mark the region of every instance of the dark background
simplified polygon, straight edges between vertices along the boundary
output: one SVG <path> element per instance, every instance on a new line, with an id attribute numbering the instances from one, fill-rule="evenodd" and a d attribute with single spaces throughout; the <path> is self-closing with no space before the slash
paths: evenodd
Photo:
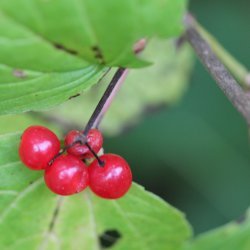
<path id="1" fill-rule="evenodd" d="M 115 138 L 107 138 L 105 144 L 106 151 L 114 152 L 123 155 L 132 166 L 135 181 L 143 185 L 149 190 L 159 195 L 167 201 L 184 212 L 194 228 L 195 233 L 199 233 L 239 218 L 243 215 L 250 203 L 250 153 L 248 133 L 248 129 L 245 123 L 198 61 L 190 82 L 190 87 L 183 99 L 177 106 L 166 108 L 147 116 L 138 126 Z M 204 26 L 240 61 L 250 68 L 250 2 L 246 0 L 217 0 L 209 1 L 193 0 L 190 4 L 190 9 L 200 22 Z"/>

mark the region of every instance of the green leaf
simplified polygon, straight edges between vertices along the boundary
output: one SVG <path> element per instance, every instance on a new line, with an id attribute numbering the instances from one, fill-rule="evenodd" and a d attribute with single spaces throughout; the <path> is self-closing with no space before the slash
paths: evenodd
<path id="1" fill-rule="evenodd" d="M 99 63 L 111 66 L 117 66 L 132 67 L 146 65 L 136 58 L 133 52 L 133 46 L 135 42 L 144 37 L 149 38 L 153 36 L 157 36 L 166 38 L 179 35 L 183 28 L 182 21 L 186 5 L 186 0 L 116 0 L 74 0 L 70 1 L 66 0 L 48 0 L 44 1 L 40 0 L 1 0 L 0 5 L 0 44 L 10 43 L 15 49 L 8 53 L 5 47 L 0 49 L 0 57 L 13 62 L 22 61 L 22 57 L 35 57 L 35 53 L 41 54 L 35 42 L 39 40 L 61 49 L 66 53 L 73 54 L 78 57 L 93 63 Z M 6 58 L 7 53 L 15 56 L 13 57 Z M 63 60 L 59 65 L 65 64 Z M 52 61 L 48 64 L 54 64 Z M 36 60 L 31 63 L 35 64 Z"/>
<path id="2" fill-rule="evenodd" d="M 20 134 L 8 134 L 0 136 L 0 217 L 0 249 L 16 250 L 53 249 L 71 250 L 86 249 L 90 250 L 101 249 L 99 245 L 99 236 L 109 230 L 117 230 L 122 237 L 115 244 L 111 249 L 123 250 L 127 249 L 136 250 L 142 249 L 167 250 L 176 250 L 181 249 L 185 241 L 190 235 L 190 229 L 182 214 L 159 198 L 148 192 L 138 185 L 134 183 L 128 194 L 123 198 L 115 201 L 107 200 L 103 200 L 95 196 L 88 190 L 76 195 L 69 197 L 60 197 L 53 194 L 45 187 L 42 176 L 42 172 L 29 170 L 20 163 L 18 158 L 17 147 L 20 139 Z"/>
<path id="3" fill-rule="evenodd" d="M 39 34 L 35 33 L 9 17 L 5 16 L 0 10 L 0 114 L 18 113 L 24 111 L 45 109 L 56 105 L 66 100 L 76 94 L 85 90 L 98 81 L 104 71 L 102 67 L 90 64 L 83 60 L 61 50 L 57 49 L 49 42 L 42 38 Z M 0 6 L 5 2 L 1 1 Z M 14 1 L 10 3 L 14 4 Z"/>
<path id="4" fill-rule="evenodd" d="M 152 40 L 143 54 L 143 58 L 149 58 L 157 63 L 146 68 L 130 70 L 128 77 L 114 101 L 110 107 L 101 125 L 101 129 L 107 134 L 112 135 L 119 133 L 125 128 L 138 122 L 148 108 L 174 104 L 180 100 L 187 88 L 189 79 L 193 65 L 193 54 L 189 47 L 185 46 L 177 49 L 173 41 L 168 41 Z M 77 127 L 82 127 L 88 120 L 96 104 L 99 100 L 111 78 L 107 76 L 103 82 L 97 85 L 87 93 L 64 104 L 47 113 L 53 117 L 60 117 L 70 121 Z"/>
<path id="5" fill-rule="evenodd" d="M 210 232 L 205 233 L 201 235 L 196 238 L 185 247 L 183 248 L 186 250 L 237 250 L 246 250 L 250 249 L 250 214 L 249 211 L 244 220 L 245 221 L 233 222 L 218 229 L 213 230 Z"/>
<path id="6" fill-rule="evenodd" d="M 19 79 L 13 79 L 13 75 L 16 70 L 9 67 L 0 67 L 0 73 L 4 74 L 0 78 L 0 115 L 18 113 L 26 111 L 47 109 L 67 100 L 71 97 L 85 90 L 98 81 L 101 76 L 102 71 L 97 66 L 89 66 L 79 70 L 68 72 L 57 73 L 55 72 L 40 73 L 36 72 L 36 73 L 24 70 L 19 71 L 26 76 Z"/>

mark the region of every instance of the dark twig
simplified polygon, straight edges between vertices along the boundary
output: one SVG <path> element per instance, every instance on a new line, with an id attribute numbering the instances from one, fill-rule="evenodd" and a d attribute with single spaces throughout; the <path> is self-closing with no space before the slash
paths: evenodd
<path id="1" fill-rule="evenodd" d="M 85 128 L 84 131 L 83 135 L 86 137 L 86 136 L 91 128 L 92 128 L 103 109 L 109 97 L 112 93 L 116 85 L 119 81 L 119 80 L 123 75 L 126 71 L 126 69 L 124 68 L 118 68 L 110 83 L 104 93 L 102 97 L 96 107 Z"/>
<path id="2" fill-rule="evenodd" d="M 117 94 L 124 82 L 126 78 L 129 71 L 126 69 L 123 73 L 122 75 L 117 82 L 116 85 L 113 89 L 106 101 L 102 109 L 99 113 L 98 117 L 95 120 L 92 127 L 97 128 L 99 125 L 103 117 L 109 108 L 114 98 Z"/>
<path id="3" fill-rule="evenodd" d="M 208 44 L 201 35 L 198 31 L 195 26 L 195 22 L 192 16 L 188 15 L 185 21 L 186 27 L 186 36 L 188 41 L 191 45 L 202 63 L 206 68 L 221 89 L 234 106 L 243 116 L 246 120 L 249 126 L 250 124 L 250 101 L 248 97 L 241 87 L 238 84 L 232 75 L 228 71 L 226 68 L 217 57 Z"/>

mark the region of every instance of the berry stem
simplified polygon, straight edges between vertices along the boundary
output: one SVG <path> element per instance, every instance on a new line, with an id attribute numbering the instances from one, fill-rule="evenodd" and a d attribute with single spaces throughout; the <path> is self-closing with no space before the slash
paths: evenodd
<path id="1" fill-rule="evenodd" d="M 86 136 L 91 128 L 94 127 L 95 124 L 99 123 L 98 120 L 99 119 L 101 118 L 103 111 L 106 106 L 109 99 L 112 95 L 113 91 L 119 82 L 121 83 L 123 81 L 118 81 L 126 74 L 127 70 L 124 68 L 118 68 L 110 83 L 104 93 L 96 107 L 87 124 L 84 130 L 83 136 L 86 137 Z"/>
<path id="2" fill-rule="evenodd" d="M 94 122 L 93 124 L 93 128 L 98 128 L 99 125 L 103 117 L 109 108 L 114 98 L 124 82 L 126 78 L 129 71 L 126 69 L 121 76 L 117 82 L 115 86 L 112 91 L 112 92 L 107 99 L 102 109 L 97 118 Z"/>
<path id="3" fill-rule="evenodd" d="M 88 148 L 90 151 L 94 156 L 97 160 L 99 165 L 102 167 L 103 167 L 105 163 L 104 164 L 104 160 L 103 162 L 100 158 L 92 148 L 87 141 L 85 144 Z"/>

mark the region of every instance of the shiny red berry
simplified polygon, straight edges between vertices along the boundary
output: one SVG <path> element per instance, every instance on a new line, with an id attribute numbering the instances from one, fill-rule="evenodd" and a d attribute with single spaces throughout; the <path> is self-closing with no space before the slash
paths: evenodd
<path id="1" fill-rule="evenodd" d="M 74 156 L 70 155 L 61 155 L 45 170 L 44 179 L 46 184 L 50 190 L 57 194 L 62 195 L 70 195 L 81 192 L 83 190 L 88 186 L 89 182 L 89 177 L 87 167 L 81 160 Z"/>
<path id="2" fill-rule="evenodd" d="M 101 167 L 96 159 L 89 167 L 90 188 L 95 194 L 103 198 L 110 199 L 116 199 L 121 197 L 125 195 L 125 194 L 129 189 L 131 185 L 132 181 L 132 174 L 129 166 L 127 162 L 121 157 L 117 155 L 113 154 L 105 154 L 100 157 L 100 160 L 104 163 Z"/>
<path id="3" fill-rule="evenodd" d="M 49 129 L 42 126 L 31 126 L 26 129 L 22 135 L 20 144 L 19 149 L 19 153 L 21 161 L 28 167 L 34 170 L 38 170 L 46 168 L 48 164 L 59 151 L 60 149 L 60 142 L 56 135 Z"/>
<path id="4" fill-rule="evenodd" d="M 102 148 L 103 140 L 102 134 L 99 130 L 95 129 L 91 129 L 88 134 L 87 137 L 87 141 L 94 152 L 98 153 L 101 148 Z M 82 158 L 91 158 L 94 156 L 93 155 L 89 150 L 89 149 L 86 145 L 82 145 L 79 143 L 71 147 L 67 150 L 68 153 L 79 157 Z M 76 130 L 72 130 L 66 135 L 65 140 L 65 146 L 71 145 L 73 142 L 77 141 L 77 140 L 82 133 L 82 132 Z"/>

